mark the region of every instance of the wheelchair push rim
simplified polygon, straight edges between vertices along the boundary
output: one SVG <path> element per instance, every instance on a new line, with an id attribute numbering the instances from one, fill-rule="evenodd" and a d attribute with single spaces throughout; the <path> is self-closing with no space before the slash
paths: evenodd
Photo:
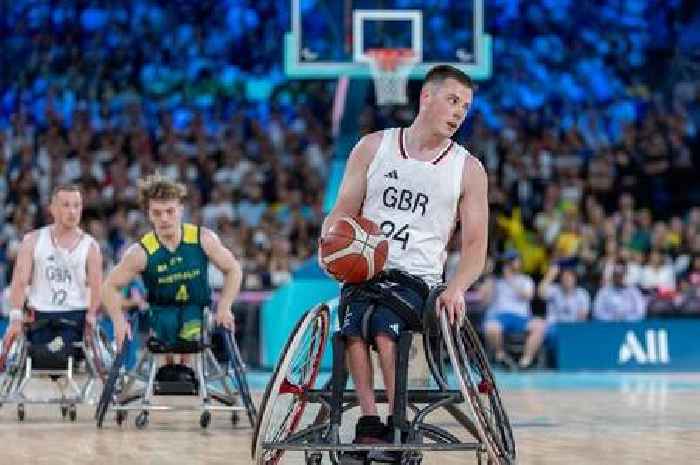
<path id="1" fill-rule="evenodd" d="M 305 392 L 314 388 L 320 369 L 321 362 L 329 332 L 329 308 L 325 305 L 321 305 L 307 312 L 295 327 L 283 350 L 272 377 L 266 388 L 260 407 L 260 415 L 254 432 L 252 444 L 252 457 L 258 465 L 276 465 L 285 451 L 274 449 L 263 449 L 263 442 L 282 442 L 296 431 L 300 424 L 307 402 Z M 277 412 L 278 403 L 281 398 L 290 402 L 286 409 Z M 282 419 L 275 425 L 271 424 L 278 418 Z"/>
<path id="2" fill-rule="evenodd" d="M 26 338 L 22 335 L 4 339 L 0 351 L 0 400 L 4 400 L 14 390 L 14 385 L 20 382 L 18 375 L 26 358 Z"/>
<path id="3" fill-rule="evenodd" d="M 86 346 L 91 351 L 95 367 L 97 377 L 105 384 L 116 356 L 116 350 L 113 342 L 111 342 L 105 330 L 97 324 L 92 328 L 90 336 L 86 338 Z"/>
<path id="4" fill-rule="evenodd" d="M 455 377 L 462 393 L 475 419 L 475 424 L 483 444 L 490 459 L 497 465 L 511 465 L 515 464 L 516 453 L 515 444 L 509 420 L 499 394 L 495 380 L 482 346 L 476 334 L 467 320 L 462 328 L 453 328 L 449 323 L 446 315 L 443 311 L 440 320 L 442 333 L 446 344 Z"/>

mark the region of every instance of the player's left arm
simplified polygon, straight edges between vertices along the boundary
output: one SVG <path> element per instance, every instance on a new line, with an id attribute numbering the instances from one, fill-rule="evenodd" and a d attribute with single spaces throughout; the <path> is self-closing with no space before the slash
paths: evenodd
<path id="1" fill-rule="evenodd" d="M 103 273 L 103 261 L 101 251 L 98 243 L 93 241 L 88 251 L 86 263 L 86 271 L 87 285 L 90 292 L 90 297 L 87 312 L 87 321 L 91 324 L 95 324 L 97 312 L 99 308 L 101 299 L 100 298 Z"/>
<path id="2" fill-rule="evenodd" d="M 465 312 L 465 305 L 464 296 L 467 289 L 478 279 L 484 268 L 486 259 L 488 232 L 488 200 L 487 195 L 488 185 L 486 172 L 479 160 L 472 156 L 468 156 L 464 168 L 462 187 L 462 196 L 459 208 L 459 216 L 461 227 L 461 254 L 457 270 L 446 289 L 437 300 L 437 312 L 444 308 L 448 313 L 448 317 L 451 323 L 461 323 Z"/>
<path id="3" fill-rule="evenodd" d="M 212 231 L 206 228 L 201 228 L 201 244 L 204 251 L 207 256 L 213 263 L 224 275 L 224 283 L 217 307 L 216 317 L 216 321 L 223 326 L 233 330 L 233 321 L 232 306 L 234 301 L 240 290 L 242 278 L 242 272 L 240 264 L 233 255 L 221 242 L 217 235 Z"/>

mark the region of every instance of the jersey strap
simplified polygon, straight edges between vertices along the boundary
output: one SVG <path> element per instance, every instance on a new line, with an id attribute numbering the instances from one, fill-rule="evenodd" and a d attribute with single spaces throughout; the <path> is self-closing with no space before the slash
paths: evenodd
<path id="1" fill-rule="evenodd" d="M 143 236 L 140 241 L 141 245 L 143 246 L 146 251 L 148 255 L 152 255 L 160 248 L 160 244 L 154 232 L 152 231 Z"/>

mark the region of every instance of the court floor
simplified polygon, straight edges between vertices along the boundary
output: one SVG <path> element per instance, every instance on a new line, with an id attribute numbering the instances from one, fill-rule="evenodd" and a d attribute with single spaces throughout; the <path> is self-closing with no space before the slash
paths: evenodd
<path id="1" fill-rule="evenodd" d="M 530 373 L 524 374 L 498 374 L 499 381 L 515 433 L 520 465 L 601 464 L 626 465 L 680 463 L 687 464 L 700 463 L 700 374 L 577 374 Z M 80 407 L 76 424 L 61 420 L 58 408 L 27 405 L 25 422 L 18 423 L 14 405 L 5 405 L 0 410 L 0 430 L 1 464 L 104 464 L 220 464 L 237 465 L 250 464 L 251 430 L 243 426 L 232 429 L 229 416 L 223 414 L 215 415 L 211 426 L 207 431 L 200 430 L 197 413 L 153 413 L 150 425 L 144 430 L 135 429 L 132 414 L 125 426 L 117 427 L 110 416 L 104 429 L 96 430 L 92 406 Z M 427 454 L 423 463 L 434 465 L 471 464 L 476 462 L 474 454 L 461 453 Z M 250 380 L 258 399 L 268 374 L 252 373 Z M 296 452 L 284 456 L 281 463 L 302 464 L 302 456 Z M 440 425 L 455 424 L 448 416 L 435 418 Z"/>

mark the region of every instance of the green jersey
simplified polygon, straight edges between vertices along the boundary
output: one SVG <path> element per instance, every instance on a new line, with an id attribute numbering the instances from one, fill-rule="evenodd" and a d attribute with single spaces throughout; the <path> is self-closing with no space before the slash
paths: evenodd
<path id="1" fill-rule="evenodd" d="M 144 235 L 140 241 L 147 254 L 147 261 L 146 268 L 142 274 L 144 284 L 147 290 L 147 301 L 152 306 L 166 306 L 181 307 L 194 305 L 200 307 L 209 306 L 211 291 L 208 280 L 208 259 L 201 245 L 199 225 L 183 224 L 182 239 L 177 248 L 171 252 L 168 248 L 161 244 L 156 234 L 152 231 Z"/>

